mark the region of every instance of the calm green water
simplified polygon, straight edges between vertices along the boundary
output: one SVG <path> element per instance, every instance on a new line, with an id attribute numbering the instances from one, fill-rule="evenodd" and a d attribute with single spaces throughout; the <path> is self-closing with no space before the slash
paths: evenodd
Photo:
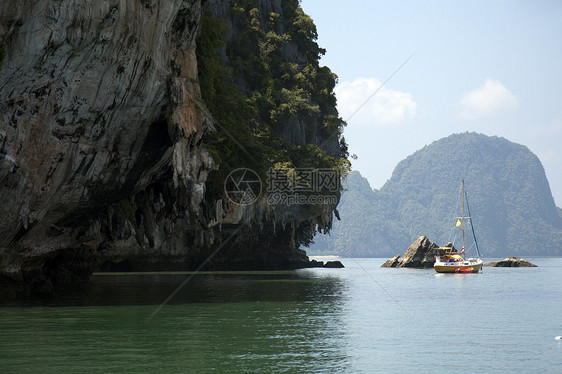
<path id="1" fill-rule="evenodd" d="M 432 270 L 380 269 L 381 259 L 343 259 L 346 269 L 315 269 L 292 272 L 266 273 L 217 273 L 196 275 L 170 302 L 151 318 L 157 307 L 187 278 L 187 274 L 143 274 L 95 275 L 91 282 L 50 299 L 4 303 L 0 308 L 0 373 L 320 373 L 483 372 L 562 373 L 562 342 L 553 338 L 562 334 L 562 259 L 552 259 L 530 259 L 541 267 L 515 269 L 485 268 L 483 274 L 435 274 Z"/>

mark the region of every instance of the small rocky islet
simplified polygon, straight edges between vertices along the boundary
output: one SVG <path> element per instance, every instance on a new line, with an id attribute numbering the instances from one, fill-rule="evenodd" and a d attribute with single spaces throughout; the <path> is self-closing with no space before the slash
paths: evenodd
<path id="1" fill-rule="evenodd" d="M 494 267 L 536 267 L 538 266 L 524 259 L 517 257 L 508 257 L 502 260 L 489 262 L 484 264 L 483 266 Z"/>

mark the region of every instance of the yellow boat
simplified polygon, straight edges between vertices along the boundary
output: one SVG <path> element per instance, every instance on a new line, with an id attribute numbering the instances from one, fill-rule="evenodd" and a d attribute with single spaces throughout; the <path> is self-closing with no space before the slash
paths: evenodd
<path id="1" fill-rule="evenodd" d="M 464 179 L 461 183 L 462 207 L 462 217 L 457 217 L 457 227 L 462 225 L 462 236 L 463 240 L 461 253 L 457 252 L 453 246 L 449 247 L 441 247 L 436 249 L 440 252 L 444 254 L 435 257 L 434 268 L 436 272 L 443 273 L 477 273 L 482 270 L 483 262 L 478 246 L 474 230 L 472 218 L 470 216 L 470 209 L 468 205 L 468 201 L 464 187 Z M 470 222 L 476 250 L 478 257 L 466 259 L 465 254 L 465 222 Z M 465 215 L 465 199 L 469 215 L 467 218 Z"/>
<path id="2" fill-rule="evenodd" d="M 447 252 L 442 256 L 436 256 L 436 260 L 434 266 L 435 271 L 441 273 L 478 273 L 482 268 L 483 264 L 483 260 L 480 258 L 472 258 L 466 259 L 462 256 L 455 252 Z"/>

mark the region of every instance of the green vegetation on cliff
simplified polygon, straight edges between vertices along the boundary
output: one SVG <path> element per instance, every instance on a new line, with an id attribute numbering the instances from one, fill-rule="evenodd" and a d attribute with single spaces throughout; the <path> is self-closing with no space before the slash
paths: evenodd
<path id="1" fill-rule="evenodd" d="M 197 42 L 197 51 L 199 78 L 203 103 L 199 103 L 201 110 L 211 118 L 217 131 L 207 134 L 203 139 L 203 144 L 219 167 L 208 175 L 207 192 L 216 199 L 222 198 L 224 181 L 230 172 L 239 168 L 248 168 L 256 171 L 263 181 L 267 181 L 267 171 L 271 168 L 281 169 L 286 173 L 293 173 L 296 168 L 338 170 L 342 178 L 350 169 L 346 144 L 341 134 L 345 124 L 338 114 L 334 92 L 337 77 L 328 68 L 319 65 L 319 59 L 325 51 L 316 44 L 317 32 L 314 23 L 301 9 L 298 0 L 281 1 L 270 10 L 271 4 L 255 0 L 233 0 L 225 14 L 223 7 L 210 2 L 204 13 L 201 33 Z M 330 229 L 332 211 L 336 205 L 304 204 L 293 208 L 289 219 L 297 223 L 294 236 L 296 245 L 309 243 L 317 230 Z M 322 192 L 339 200 L 340 190 Z"/>
<path id="2" fill-rule="evenodd" d="M 556 208 L 542 165 L 537 157 L 526 147 L 498 137 L 491 137 L 474 133 L 455 134 L 437 141 L 416 152 L 397 165 L 391 178 L 380 190 L 372 190 L 365 179 L 357 172 L 353 172 L 348 178 L 339 208 L 342 221 L 335 224 L 330 238 L 317 237 L 313 252 L 332 252 L 362 256 L 388 256 L 402 253 L 418 236 L 426 234 L 433 241 L 442 245 L 450 240 L 450 230 L 455 216 L 461 178 L 465 179 L 474 225 L 481 249 L 486 257 L 510 255 L 562 255 L 562 220 L 560 210 Z"/>
<path id="3" fill-rule="evenodd" d="M 340 168 L 348 166 L 346 143 L 340 139 L 344 123 L 337 113 L 335 96 L 333 92 L 337 77 L 326 67 L 319 67 L 319 58 L 325 52 L 316 43 L 317 33 L 313 22 L 300 8 L 297 0 L 282 1 L 283 15 L 272 12 L 265 14 L 258 6 L 258 2 L 250 0 L 232 1 L 230 12 L 236 32 L 231 31 L 224 20 L 213 16 L 210 10 L 205 11 L 201 34 L 197 43 L 199 77 L 203 100 L 209 111 L 218 123 L 217 132 L 208 135 L 205 139 L 205 145 L 221 168 L 226 173 L 238 167 L 249 167 L 264 176 L 266 169 L 280 162 L 289 167 Z M 327 147 L 327 143 L 335 143 L 336 149 Z"/>

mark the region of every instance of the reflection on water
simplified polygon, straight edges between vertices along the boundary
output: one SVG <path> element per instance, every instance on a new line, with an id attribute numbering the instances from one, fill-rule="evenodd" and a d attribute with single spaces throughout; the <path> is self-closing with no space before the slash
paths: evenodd
<path id="1" fill-rule="evenodd" d="M 329 277 L 306 271 L 267 273 L 226 273 L 198 274 L 152 319 L 147 318 L 186 278 L 187 274 L 118 274 L 94 276 L 91 282 L 72 289 L 61 290 L 56 296 L 38 301 L 25 300 L 1 309 L 0 326 L 2 337 L 0 344 L 0 366 L 11 372 L 129 372 L 143 373 L 164 372 L 211 372 L 226 373 L 255 372 L 335 372 L 345 370 L 348 359 L 340 328 L 346 282 L 336 277 Z"/>
<path id="2" fill-rule="evenodd" d="M 5 301 L 3 305 L 20 306 L 103 306 L 126 305 L 159 305 L 179 288 L 178 292 L 169 303 L 173 304 L 200 303 L 264 302 L 329 301 L 342 297 L 345 283 L 337 277 L 321 276 L 311 271 L 303 270 L 301 271 L 254 272 L 204 272 L 194 273 L 186 272 L 164 273 L 104 273 L 94 274 L 90 281 L 60 289 L 53 295 L 40 298 L 30 297 L 15 301 Z M 188 277 L 189 281 L 184 287 L 180 287 Z"/>

